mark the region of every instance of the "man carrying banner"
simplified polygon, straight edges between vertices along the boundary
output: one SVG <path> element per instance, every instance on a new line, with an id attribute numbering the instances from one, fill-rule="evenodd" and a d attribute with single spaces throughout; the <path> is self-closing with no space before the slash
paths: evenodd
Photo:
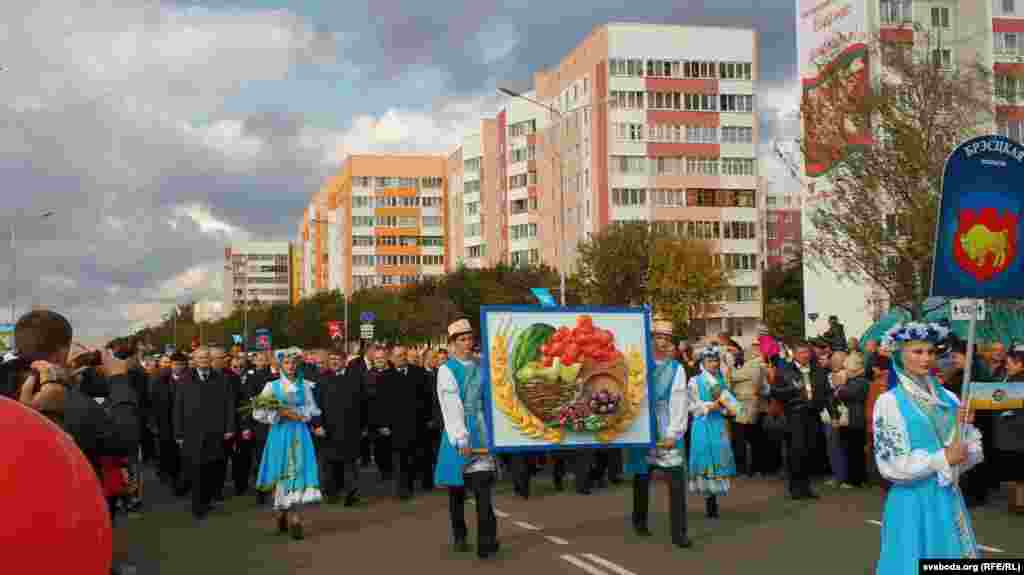
<path id="1" fill-rule="evenodd" d="M 449 344 L 452 357 L 438 369 L 437 392 L 444 423 L 444 428 L 435 476 L 435 485 L 447 486 L 449 494 L 449 510 L 455 550 L 461 552 L 468 551 L 465 509 L 466 487 L 473 491 L 478 514 L 477 555 L 481 558 L 490 557 L 498 551 L 500 545 L 497 539 L 497 523 L 492 503 L 492 499 L 496 475 L 496 463 L 493 456 L 481 452 L 487 445 L 480 367 L 470 356 L 474 340 L 473 330 L 468 320 L 462 318 L 448 326 Z"/>
<path id="2" fill-rule="evenodd" d="M 670 475 L 670 520 L 672 541 L 677 547 L 686 548 L 692 546 L 687 534 L 686 507 L 687 482 L 684 438 L 688 421 L 688 401 L 686 372 L 674 358 L 673 326 L 671 321 L 656 319 L 653 323 L 653 333 L 655 364 L 653 393 L 655 402 L 656 424 L 655 437 L 657 444 L 654 449 L 636 448 L 628 450 L 628 461 L 625 466 L 626 474 L 633 474 L 633 511 L 632 518 L 634 530 L 641 536 L 651 536 L 647 523 L 650 491 L 650 474 L 652 470 L 662 470 Z"/>

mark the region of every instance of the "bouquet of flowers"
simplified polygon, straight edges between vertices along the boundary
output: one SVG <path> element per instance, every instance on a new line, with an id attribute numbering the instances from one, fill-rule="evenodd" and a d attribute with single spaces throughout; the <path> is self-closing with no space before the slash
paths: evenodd
<path id="1" fill-rule="evenodd" d="M 258 395 L 239 408 L 239 413 L 247 416 L 252 417 L 254 411 L 259 410 L 270 410 L 277 411 L 286 408 L 286 405 L 279 401 L 277 398 Z"/>

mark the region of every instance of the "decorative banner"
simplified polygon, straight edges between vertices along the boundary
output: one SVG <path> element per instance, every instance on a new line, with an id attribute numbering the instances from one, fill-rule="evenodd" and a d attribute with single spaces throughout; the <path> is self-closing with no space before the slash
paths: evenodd
<path id="1" fill-rule="evenodd" d="M 260 328 L 255 330 L 255 333 L 258 345 L 262 349 L 267 350 L 271 349 L 272 340 L 270 330 L 266 328 Z"/>
<path id="2" fill-rule="evenodd" d="M 556 307 L 557 305 L 555 300 L 549 290 L 545 288 L 531 288 L 532 293 L 538 300 L 543 307 Z"/>
<path id="3" fill-rule="evenodd" d="M 5 323 L 0 325 L 0 353 L 4 353 L 13 350 L 15 346 L 14 341 L 14 324 Z"/>
<path id="4" fill-rule="evenodd" d="M 232 335 L 233 343 L 236 345 L 241 345 L 243 342 L 243 336 L 239 334 L 234 334 Z"/>
<path id="5" fill-rule="evenodd" d="M 1024 275 L 1019 254 L 1020 218 L 1024 210 L 1024 194 L 1019 190 L 1024 177 L 1024 148 L 1002 136 L 990 135 L 972 139 L 958 146 L 947 159 L 943 178 L 935 246 L 931 295 L 977 299 L 990 298 L 1024 298 Z"/>
<path id="6" fill-rule="evenodd" d="M 337 340 L 342 338 L 344 329 L 343 326 L 343 322 L 339 321 L 328 321 L 327 323 L 329 336 L 333 340 Z"/>
<path id="7" fill-rule="evenodd" d="M 655 422 L 650 393 L 653 359 L 650 343 L 650 315 L 648 310 L 633 308 L 570 308 L 546 309 L 533 306 L 482 306 L 481 311 L 483 366 L 481 379 L 484 386 L 488 449 L 494 452 L 515 452 L 558 449 L 647 447 L 653 444 Z"/>
<path id="8" fill-rule="evenodd" d="M 970 388 L 971 408 L 978 410 L 997 410 L 1024 409 L 1024 382 L 971 382 Z"/>

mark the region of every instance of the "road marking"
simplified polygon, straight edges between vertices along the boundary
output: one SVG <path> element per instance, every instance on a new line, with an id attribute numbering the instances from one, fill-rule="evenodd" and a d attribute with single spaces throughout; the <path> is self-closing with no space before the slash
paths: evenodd
<path id="1" fill-rule="evenodd" d="M 1005 551 L 997 548 L 984 545 L 979 543 L 977 545 L 979 549 L 989 552 L 994 553 L 1004 553 Z M 882 526 L 881 522 L 874 520 L 867 520 L 866 522 L 873 525 Z"/>
<path id="2" fill-rule="evenodd" d="M 567 554 L 560 557 L 567 562 L 576 566 L 582 569 L 591 575 L 608 575 L 607 572 L 601 570 L 587 563 L 572 555 Z"/>
<path id="3" fill-rule="evenodd" d="M 519 521 L 515 521 L 514 524 L 524 529 L 535 531 L 540 531 L 541 528 L 526 522 Z"/>
<path id="4" fill-rule="evenodd" d="M 497 517 L 502 518 L 508 518 L 509 514 L 500 510 L 494 508 L 494 512 Z"/>
<path id="5" fill-rule="evenodd" d="M 584 553 L 581 556 L 588 559 L 594 563 L 606 568 L 619 575 L 636 575 L 636 574 L 614 563 L 594 554 Z"/>
<path id="6" fill-rule="evenodd" d="M 551 542 L 560 545 L 568 545 L 569 543 L 567 540 L 554 536 L 549 535 L 544 537 Z"/>

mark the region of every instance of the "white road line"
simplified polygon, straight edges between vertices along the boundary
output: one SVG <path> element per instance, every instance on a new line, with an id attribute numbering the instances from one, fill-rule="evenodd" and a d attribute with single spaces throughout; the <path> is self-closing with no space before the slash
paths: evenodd
<path id="1" fill-rule="evenodd" d="M 494 508 L 494 512 L 497 517 L 502 518 L 508 518 L 509 514 L 500 510 Z"/>
<path id="2" fill-rule="evenodd" d="M 567 562 L 576 566 L 582 569 L 591 575 L 608 575 L 607 572 L 601 570 L 587 563 L 572 555 L 567 554 L 560 557 Z"/>
<path id="3" fill-rule="evenodd" d="M 978 543 L 978 548 L 984 551 L 995 553 L 1004 553 L 1005 551 L 997 548 L 984 545 Z M 874 525 L 881 526 L 882 524 L 881 522 L 874 520 L 867 520 L 866 522 Z"/>
<path id="4" fill-rule="evenodd" d="M 618 565 L 599 556 L 588 553 L 583 553 L 581 556 L 588 559 L 594 563 L 606 568 L 619 575 L 636 575 L 636 574 Z"/>
<path id="5" fill-rule="evenodd" d="M 554 536 L 549 535 L 544 537 L 549 541 L 558 545 L 568 545 L 569 543 L 567 540 Z"/>
<path id="6" fill-rule="evenodd" d="M 515 521 L 514 524 L 524 529 L 535 531 L 540 531 L 541 528 L 526 522 L 519 521 Z"/>

